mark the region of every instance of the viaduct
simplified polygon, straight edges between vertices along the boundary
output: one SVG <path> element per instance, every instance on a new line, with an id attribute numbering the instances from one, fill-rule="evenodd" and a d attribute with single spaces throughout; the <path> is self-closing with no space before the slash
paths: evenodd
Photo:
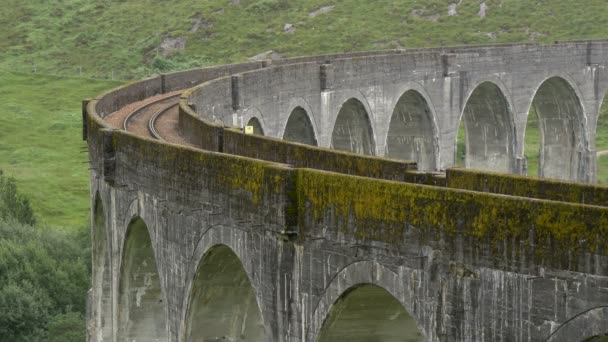
<path id="1" fill-rule="evenodd" d="M 88 300 L 87 339 L 94 342 L 285 341 L 586 341 L 608 335 L 608 188 L 592 185 L 596 178 L 595 136 L 599 109 L 608 88 L 608 41 L 557 42 L 551 45 L 523 44 L 363 52 L 234 64 L 161 75 L 126 85 L 83 102 L 83 136 L 89 147 L 92 222 L 93 280 Z M 526 177 L 526 161 L 523 154 L 527 117 L 533 107 L 541 127 L 540 178 Z M 459 122 L 463 121 L 466 133 L 465 168 L 453 168 Z M 245 134 L 243 126 L 252 126 L 254 134 Z"/>

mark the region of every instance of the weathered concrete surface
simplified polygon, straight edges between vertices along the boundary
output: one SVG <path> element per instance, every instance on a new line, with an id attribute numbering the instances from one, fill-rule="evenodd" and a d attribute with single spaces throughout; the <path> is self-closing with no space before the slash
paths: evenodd
<path id="1" fill-rule="evenodd" d="M 91 330 L 97 333 L 92 340 L 102 341 L 104 340 L 109 341 L 112 337 L 112 327 L 113 323 L 112 318 L 112 289 L 110 255 L 110 242 L 108 237 L 110 233 L 106 226 L 106 221 L 105 214 L 100 197 L 96 196 L 94 199 L 93 214 L 93 220 L 91 240 L 94 241 L 92 252 L 92 261 L 93 267 L 96 271 L 93 277 L 92 282 L 93 292 L 96 296 L 92 301 L 96 305 L 92 311 L 95 315 L 89 323 L 93 325 Z"/>
<path id="2" fill-rule="evenodd" d="M 553 130 L 573 133 L 566 149 L 577 162 L 567 176 L 590 181 L 593 171 L 586 154 L 592 153 L 595 114 L 607 85 L 603 69 L 597 65 L 606 61 L 604 42 L 583 42 L 543 47 L 528 45 L 454 49 L 454 55 L 441 50 L 359 56 L 360 60 L 324 56 L 297 60 L 305 62 L 332 62 L 321 67 L 315 63 L 263 69 L 231 77 L 246 67 L 238 65 L 153 78 L 91 100 L 85 112 L 85 130 L 90 152 L 94 257 L 90 331 L 93 341 L 190 341 L 213 340 L 282 341 L 320 341 L 358 326 L 371 340 L 390 339 L 407 331 L 431 341 L 573 341 L 608 333 L 605 308 L 608 304 L 608 231 L 608 208 L 489 194 L 377 180 L 309 170 L 160 143 L 105 128 L 100 118 L 123 104 L 170 90 L 167 79 L 178 89 L 181 79 L 186 85 L 220 77 L 211 90 L 203 86 L 191 99 L 196 110 L 231 124 L 243 125 L 256 117 L 265 134 L 281 138 L 294 107 L 306 109 L 320 146 L 329 146 L 340 109 L 349 99 L 356 99 L 366 111 L 372 139 L 350 141 L 351 150 L 384 154 L 392 116 L 411 117 L 421 130 L 435 135 L 430 139 L 408 135 L 422 148 L 435 153 L 436 166 L 448 166 L 453 155 L 456 130 L 466 101 L 478 86 L 491 79 L 510 104 L 511 119 L 504 119 L 500 101 L 483 102 L 483 93 L 497 94 L 496 88 L 480 88 L 480 100 L 467 110 L 473 117 L 488 110 L 494 114 L 478 122 L 483 131 L 496 121 L 515 130 L 485 135 L 484 140 L 496 146 L 485 155 L 517 165 L 521 154 L 525 116 L 537 89 L 552 74 L 552 62 L 576 75 L 563 77 L 574 90 L 587 119 L 575 119 L 577 108 L 562 91 L 561 80 L 537 100 L 547 123 L 556 121 Z M 416 103 L 415 110 L 395 108 L 404 94 L 413 89 L 420 95 L 403 103 Z M 526 73 L 515 67 L 524 59 L 540 71 Z M 544 101 L 557 91 L 556 101 L 567 100 L 555 109 Z M 475 61 L 468 67 L 493 74 L 474 75 L 461 60 Z M 422 81 L 406 81 L 400 77 L 423 74 Z M 586 150 L 576 155 L 578 141 L 584 141 Z M 512 150 L 495 142 L 511 140 Z M 547 152 L 544 165 L 556 163 Z M 576 122 L 584 122 L 584 131 L 576 131 Z M 507 159 L 496 151 L 511 151 Z"/>
<path id="3" fill-rule="evenodd" d="M 414 318 L 419 333 L 429 341 L 540 341 L 573 316 L 589 308 L 608 303 L 608 295 L 604 290 L 608 285 L 606 257 L 594 256 L 596 267 L 583 273 L 531 267 L 508 271 L 490 266 L 503 258 L 498 256 L 486 266 L 475 261 L 474 253 L 460 262 L 452 256 L 451 248 L 466 251 L 475 246 L 462 239 L 457 247 L 434 247 L 406 238 L 398 250 L 383 243 L 330 235 L 320 241 L 310 237 L 299 244 L 284 240 L 274 233 L 264 230 L 263 213 L 239 213 L 238 202 L 229 207 L 219 206 L 210 196 L 202 211 L 184 202 L 179 205 L 162 201 L 158 194 L 112 190 L 99 181 L 101 192 L 108 202 L 132 204 L 132 211 L 113 213 L 117 220 L 108 227 L 123 225 L 133 215 L 139 215 L 148 223 L 158 259 L 162 261 L 158 276 L 168 297 L 167 312 L 169 323 L 168 341 L 197 341 L 206 336 L 240 336 L 234 340 L 281 341 L 317 341 L 325 319 L 331 315 L 333 305 L 352 288 L 365 284 L 374 284 L 386 290 L 400 302 L 406 312 Z M 216 246 L 228 246 L 237 255 L 247 275 L 248 281 L 224 261 L 213 261 L 216 267 L 224 268 L 225 272 L 216 274 L 213 269 L 205 271 L 206 258 Z M 349 324 L 368 327 L 381 313 L 392 317 L 396 312 L 380 312 Z M 592 317 L 580 324 L 606 328 L 603 319 Z M 262 321 L 266 339 L 255 339 L 261 332 L 250 332 L 249 326 L 258 327 Z M 124 239 L 124 227 L 113 234 L 118 241 Z M 128 275 L 114 271 L 115 282 Z M 193 336 L 191 326 L 197 326 L 201 331 Z M 185 201 L 199 204 L 206 198 Z M 205 278 L 212 286 L 198 285 Z M 261 318 L 250 322 L 257 314 L 258 304 Z M 113 255 L 120 255 L 121 249 L 115 246 Z M 163 325 L 160 318 L 154 326 Z M 135 326 L 153 323 L 144 321 Z M 250 280 L 252 288 L 245 287 Z M 124 304 L 118 303 L 117 311 Z"/>

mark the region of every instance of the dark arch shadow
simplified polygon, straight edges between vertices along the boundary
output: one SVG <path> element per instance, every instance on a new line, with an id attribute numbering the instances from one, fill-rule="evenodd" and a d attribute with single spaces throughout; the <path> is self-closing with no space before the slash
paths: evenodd
<path id="1" fill-rule="evenodd" d="M 386 141 L 386 157 L 405 160 L 412 160 L 418 162 L 418 170 L 436 170 L 436 151 L 437 142 L 435 138 L 436 132 L 434 124 L 433 116 L 427 102 L 421 94 L 414 90 L 407 90 L 399 99 L 394 109 L 392 114 Z"/>
<path id="2" fill-rule="evenodd" d="M 349 341 L 356 342 L 381 341 L 385 342 L 400 341 L 424 341 L 424 337 L 417 328 L 415 321 L 406 311 L 398 300 L 380 286 L 369 284 L 360 284 L 346 290 L 332 306 L 322 325 L 317 342 Z"/>
<path id="3" fill-rule="evenodd" d="M 509 173 L 514 170 L 514 129 L 513 118 L 509 103 L 501 89 L 495 84 L 491 82 L 483 82 L 476 87 L 467 100 L 460 120 L 464 122 L 465 138 L 464 148 L 465 146 L 464 166 L 468 168 L 500 172 Z"/>
<path id="4" fill-rule="evenodd" d="M 572 86 L 564 79 L 560 77 L 551 77 L 543 82 L 539 87 L 531 103 L 537 115 L 540 134 L 538 176 L 542 177 L 569 180 L 584 180 L 584 152 L 586 148 L 585 127 L 585 117 L 581 102 Z M 527 128 L 525 134 L 532 134 Z"/>
<path id="5" fill-rule="evenodd" d="M 167 340 L 167 317 L 165 296 L 162 289 L 156 264 L 155 256 L 147 226 L 141 218 L 135 217 L 129 224 L 123 249 L 120 278 L 118 316 L 118 341 L 154 342 Z"/>
<path id="6" fill-rule="evenodd" d="M 339 150 L 368 155 L 375 155 L 375 144 L 369 116 L 363 104 L 355 98 L 351 98 L 343 104 L 337 116 L 332 133 L 331 147 L 337 150 Z"/>
<path id="7" fill-rule="evenodd" d="M 306 110 L 301 107 L 296 107 L 291 113 L 287 122 L 283 135 L 283 139 L 288 141 L 316 146 L 317 146 L 317 142 L 311 120 L 310 119 Z"/>
<path id="8" fill-rule="evenodd" d="M 96 193 L 93 214 L 92 239 L 93 250 L 92 257 L 92 272 L 93 298 L 93 312 L 95 324 L 93 341 L 111 341 L 113 328 L 112 316 L 112 293 L 111 270 L 110 253 L 111 249 L 106 225 L 105 214 L 99 193 Z"/>
<path id="9" fill-rule="evenodd" d="M 252 117 L 248 122 L 246 126 L 252 126 L 253 128 L 253 134 L 262 136 L 264 135 L 264 131 L 260 121 L 255 117 Z"/>
<path id="10" fill-rule="evenodd" d="M 218 245 L 213 247 L 204 255 L 194 278 L 189 301 L 186 322 L 185 341 L 192 342 L 215 341 L 267 341 L 263 319 L 256 299 L 255 292 L 238 256 L 227 245 Z"/>
<path id="11" fill-rule="evenodd" d="M 573 342 L 577 341 L 594 342 L 603 342 L 608 341 L 608 306 L 603 306 L 590 309 L 582 312 L 569 319 L 550 335 L 546 340 L 546 342 Z"/>

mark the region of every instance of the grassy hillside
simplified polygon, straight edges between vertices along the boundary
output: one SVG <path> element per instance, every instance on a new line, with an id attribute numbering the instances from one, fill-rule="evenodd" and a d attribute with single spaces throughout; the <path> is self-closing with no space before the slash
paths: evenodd
<path id="1" fill-rule="evenodd" d="M 81 99 L 95 95 L 117 84 L 112 82 L 83 79 L 0 72 L 0 168 L 7 174 L 16 178 L 19 187 L 31 200 L 39 222 L 55 225 L 80 226 L 84 224 L 88 215 L 88 169 L 85 151 L 86 145 L 82 140 L 81 127 Z"/>
<path id="2" fill-rule="evenodd" d="M 148 74 L 206 65 L 240 61 L 270 50 L 275 57 L 364 50 L 448 45 L 601 38 L 608 38 L 608 27 L 604 24 L 608 11 L 605 0 L 588 0 L 582 5 L 566 0 L 487 0 L 387 0 L 379 1 L 357 0 L 187 0 L 173 1 L 151 0 L 60 0 L 51 2 L 40 0 L 3 0 L 3 9 L 0 13 L 0 160 L 0 168 L 16 178 L 20 187 L 31 199 L 40 221 L 52 224 L 73 226 L 82 224 L 87 217 L 88 197 L 86 155 L 80 152 L 85 146 L 80 140 L 80 100 L 118 84 L 114 82 L 96 81 L 84 77 L 122 80 L 142 77 Z M 534 165 L 535 138 L 533 132 L 528 154 L 530 165 Z M 608 149 L 608 133 L 598 140 L 598 149 Z M 598 131 L 608 131 L 608 126 L 602 126 Z M 45 76 L 47 73 L 69 77 Z M 600 165 L 608 165 L 608 156 Z"/>
<path id="3" fill-rule="evenodd" d="M 532 41 L 550 42 L 556 40 L 601 37 L 608 37 L 608 28 L 604 24 L 608 11 L 605 0 L 586 0 L 583 5 L 567 0 L 488 0 L 482 3 L 477 0 L 385 0 L 379 1 L 357 0 L 190 0 L 172 1 L 150 0 L 62 0 L 49 2 L 44 0 L 3 0 L 3 9 L 0 13 L 0 68 L 29 72 L 33 70 L 71 75 L 82 73 L 100 78 L 133 78 L 152 72 L 203 65 L 237 61 L 271 50 L 282 56 L 288 56 L 375 49 L 448 45 Z"/>

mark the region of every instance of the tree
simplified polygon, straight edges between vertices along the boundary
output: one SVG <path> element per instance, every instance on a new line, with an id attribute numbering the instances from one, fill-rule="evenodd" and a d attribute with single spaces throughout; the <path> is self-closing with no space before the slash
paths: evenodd
<path id="1" fill-rule="evenodd" d="M 2 170 L 0 170 L 0 218 L 6 220 L 12 218 L 23 224 L 35 225 L 36 221 L 33 210 L 30 204 L 29 199 L 17 192 L 17 187 L 14 178 L 5 176 Z"/>
<path id="2" fill-rule="evenodd" d="M 59 314 L 51 318 L 48 324 L 48 337 L 47 342 L 81 342 L 86 340 L 84 320 L 81 314 L 77 312 L 71 311 L 64 314 Z"/>
<path id="3" fill-rule="evenodd" d="M 0 341 L 23 342 L 54 341 L 85 341 L 84 315 L 86 292 L 90 285 L 90 245 L 88 229 L 79 229 L 70 231 L 34 226 L 35 220 L 33 211 L 26 197 L 18 193 L 14 179 L 5 177 L 0 170 Z"/>

